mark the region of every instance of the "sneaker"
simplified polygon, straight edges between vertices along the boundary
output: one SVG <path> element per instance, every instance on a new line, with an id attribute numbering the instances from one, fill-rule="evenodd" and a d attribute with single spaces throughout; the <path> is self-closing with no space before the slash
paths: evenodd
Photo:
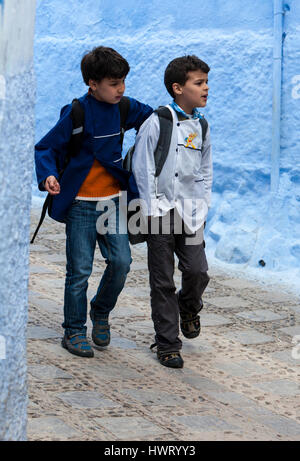
<path id="1" fill-rule="evenodd" d="M 158 359 L 161 364 L 167 367 L 176 368 L 183 368 L 184 362 L 179 352 L 161 353 L 158 350 L 157 355 Z"/>
<path id="2" fill-rule="evenodd" d="M 94 356 L 94 352 L 85 335 L 86 334 L 81 334 L 79 333 L 69 336 L 64 335 L 64 336 L 61 343 L 63 348 L 67 349 L 69 352 L 75 355 L 83 357 L 92 357 Z"/>
<path id="3" fill-rule="evenodd" d="M 157 357 L 160 363 L 164 366 L 172 368 L 183 368 L 184 362 L 179 352 L 178 351 L 170 352 L 162 352 L 157 349 Z M 153 349 L 156 345 L 157 344 L 153 344 L 149 349 Z"/>
<path id="4" fill-rule="evenodd" d="M 92 320 L 93 325 L 92 332 L 92 338 L 94 343 L 99 346 L 104 347 L 109 345 L 110 341 L 110 326 L 108 322 L 108 316 L 95 320 Z"/>
<path id="5" fill-rule="evenodd" d="M 201 330 L 200 317 L 199 315 L 189 314 L 180 314 L 180 326 L 182 333 L 185 337 L 190 339 L 195 338 L 199 336 Z"/>
<path id="6" fill-rule="evenodd" d="M 190 339 L 198 337 L 201 331 L 200 316 L 196 314 L 192 314 L 184 313 L 181 312 L 179 296 L 180 292 L 177 292 L 177 297 L 179 306 L 180 314 L 180 326 L 182 333 L 185 337 Z"/>

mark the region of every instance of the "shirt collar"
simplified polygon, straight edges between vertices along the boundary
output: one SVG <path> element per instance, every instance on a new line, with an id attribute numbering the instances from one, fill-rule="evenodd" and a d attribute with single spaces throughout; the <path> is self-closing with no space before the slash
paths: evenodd
<path id="1" fill-rule="evenodd" d="M 186 114 L 180 106 L 174 101 L 169 105 L 174 109 L 174 110 L 187 118 L 191 118 L 188 114 Z M 204 117 L 202 113 L 196 108 L 194 108 L 192 114 L 192 118 L 194 119 L 199 119 Z"/>

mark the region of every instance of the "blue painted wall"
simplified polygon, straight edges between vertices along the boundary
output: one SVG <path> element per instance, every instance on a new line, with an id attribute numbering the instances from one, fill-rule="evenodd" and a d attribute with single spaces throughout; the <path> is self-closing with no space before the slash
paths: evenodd
<path id="1" fill-rule="evenodd" d="M 232 0 L 225 2 L 221 0 L 170 0 L 149 2 L 145 0 L 120 0 L 114 3 L 108 0 L 96 2 L 90 0 L 80 1 L 38 0 L 35 48 L 35 61 L 37 80 L 37 122 L 36 139 L 40 138 L 56 122 L 60 107 L 87 90 L 81 79 L 79 63 L 84 52 L 99 44 L 114 47 L 127 58 L 131 66 L 131 71 L 127 79 L 127 94 L 155 106 L 170 102 L 163 84 L 163 73 L 168 62 L 175 57 L 195 53 L 210 65 L 210 95 L 205 113 L 211 125 L 215 167 L 213 207 L 210 212 L 207 228 L 207 247 L 211 258 L 216 257 L 220 261 L 239 264 L 243 267 L 258 267 L 258 261 L 263 258 L 267 264 L 264 270 L 285 271 L 295 267 L 300 275 L 300 223 L 299 212 L 300 190 L 299 144 L 298 137 L 300 94 L 296 84 L 300 82 L 299 49 L 300 4 L 295 0 L 289 0 L 290 11 L 285 18 L 285 29 L 282 110 L 282 142 L 280 188 L 275 209 L 269 194 L 270 186 L 272 131 L 273 0 Z M 129 146 L 134 136 L 127 136 L 125 147 Z"/>
<path id="2" fill-rule="evenodd" d="M 29 239 L 32 171 L 33 167 L 35 85 L 33 67 L 33 47 L 35 0 L 10 0 L 2 3 L 0 11 L 0 168 L 0 264 L 1 268 L 0 287 L 0 440 L 26 440 L 27 411 L 26 340 L 27 312 L 28 305 Z"/>

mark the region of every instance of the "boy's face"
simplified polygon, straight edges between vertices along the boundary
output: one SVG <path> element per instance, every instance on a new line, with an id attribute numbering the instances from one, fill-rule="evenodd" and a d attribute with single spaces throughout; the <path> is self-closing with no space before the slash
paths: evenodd
<path id="1" fill-rule="evenodd" d="M 187 113 L 191 113 L 194 108 L 199 107 L 205 107 L 207 102 L 208 92 L 209 89 L 208 84 L 208 74 L 203 72 L 199 70 L 187 72 L 188 78 L 184 85 L 182 86 L 176 83 L 172 86 L 175 94 L 175 100 L 179 105 L 184 106 L 183 108 Z"/>
<path id="2" fill-rule="evenodd" d="M 93 96 L 99 101 L 108 103 L 113 104 L 117 104 L 121 99 L 124 93 L 125 89 L 125 77 L 121 78 L 111 78 L 105 77 L 99 82 L 92 80 L 89 81 L 89 85 L 92 91 Z"/>

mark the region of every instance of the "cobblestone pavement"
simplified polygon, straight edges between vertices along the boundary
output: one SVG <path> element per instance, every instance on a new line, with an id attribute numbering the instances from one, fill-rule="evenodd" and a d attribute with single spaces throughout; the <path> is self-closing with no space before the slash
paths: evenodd
<path id="1" fill-rule="evenodd" d="M 210 270 L 211 281 L 204 297 L 205 307 L 201 316 L 202 331 L 200 337 L 192 340 L 183 339 L 182 354 L 186 364 L 182 370 L 168 369 L 160 365 L 149 347 L 155 338 L 150 313 L 148 278 L 145 247 L 139 245 L 133 248 L 133 261 L 126 285 L 111 316 L 112 342 L 108 348 L 95 348 L 95 358 L 85 359 L 71 355 L 60 346 L 65 266 L 65 245 L 64 226 L 47 218 L 30 253 L 29 317 L 28 332 L 28 380 L 29 394 L 28 417 L 28 440 L 81 440 L 118 441 L 125 440 L 192 441 L 215 440 L 300 440 L 300 349 L 295 342 L 300 334 L 300 302 L 297 298 L 227 274 L 216 268 Z M 94 293 L 105 264 L 98 251 L 88 289 L 89 300 Z M 180 273 L 176 267 L 175 274 L 176 285 L 180 287 Z M 37 221 L 37 214 L 32 216 L 32 231 Z M 88 337 L 91 333 L 91 324 L 88 320 Z"/>

